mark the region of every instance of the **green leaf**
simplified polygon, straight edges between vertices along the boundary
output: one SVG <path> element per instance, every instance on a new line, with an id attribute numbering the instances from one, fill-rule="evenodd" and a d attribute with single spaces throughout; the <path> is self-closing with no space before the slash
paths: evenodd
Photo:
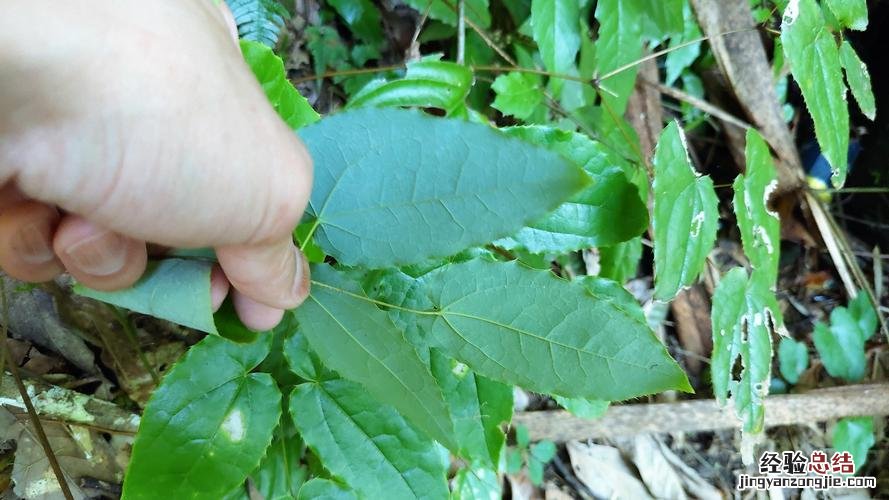
<path id="1" fill-rule="evenodd" d="M 599 0 L 596 6 L 595 17 L 600 23 L 596 44 L 597 62 L 597 73 L 600 78 L 615 70 L 639 59 L 642 53 L 643 40 L 642 33 L 643 8 L 640 4 L 640 0 Z M 635 65 L 600 82 L 602 99 L 608 105 L 615 116 L 623 115 L 638 72 L 638 66 Z"/>
<path id="2" fill-rule="evenodd" d="M 846 79 L 850 89 L 863 114 L 871 120 L 875 120 L 876 110 L 875 102 L 871 87 L 871 83 L 869 73 L 867 67 L 863 61 L 861 61 L 853 47 L 847 41 L 843 41 L 840 50 L 840 60 L 846 74 Z"/>
<path id="3" fill-rule="evenodd" d="M 831 313 L 829 326 L 820 322 L 815 325 L 813 339 L 825 368 L 831 376 L 845 379 L 851 381 L 858 381 L 864 377 L 866 368 L 865 343 L 873 334 L 876 329 L 877 321 L 876 315 L 866 294 L 861 293 L 850 304 L 850 308 L 837 307 Z"/>
<path id="4" fill-rule="evenodd" d="M 600 276 L 613 280 L 619 283 L 623 283 L 636 276 L 642 253 L 642 247 L 641 236 L 615 245 L 599 248 L 600 259 Z"/>
<path id="5" fill-rule="evenodd" d="M 267 46 L 272 47 L 276 45 L 286 19 L 290 17 L 289 12 L 276 0 L 225 0 L 236 23 L 239 35 L 243 39 L 261 43 Z"/>
<path id="6" fill-rule="evenodd" d="M 411 427 L 395 409 L 374 400 L 357 384 L 343 380 L 331 380 L 316 384 L 303 384 L 295 388 L 289 401 L 291 417 L 306 443 L 320 458 L 326 469 L 349 485 L 359 496 L 369 498 L 411 498 L 420 497 L 445 498 L 448 492 L 445 476 L 447 468 L 447 457 L 433 442 Z"/>
<path id="7" fill-rule="evenodd" d="M 299 93 L 287 79 L 286 74 L 282 60 L 268 47 L 260 43 L 243 40 L 240 43 L 242 54 L 261 85 L 267 97 L 281 118 L 294 130 L 317 121 L 319 116 L 307 101 Z"/>
<path id="8" fill-rule="evenodd" d="M 495 91 L 496 97 L 491 106 L 507 115 L 511 115 L 522 120 L 527 120 L 543 101 L 544 94 L 540 75 L 527 73 L 512 72 L 498 76 L 491 87 Z"/>
<path id="9" fill-rule="evenodd" d="M 320 82 L 321 76 L 328 68 L 343 69 L 349 67 L 349 51 L 337 31 L 333 27 L 321 25 L 322 26 L 310 26 L 305 29 L 305 45 L 311 54 L 313 62 L 313 68 Z"/>
<path id="10" fill-rule="evenodd" d="M 837 21 L 843 27 L 855 30 L 862 31 L 866 30 L 868 23 L 868 10 L 866 0 L 826 0 L 826 5 Z"/>
<path id="11" fill-rule="evenodd" d="M 772 285 L 777 281 L 780 247 L 780 225 L 777 213 L 769 209 L 768 203 L 771 194 L 778 185 L 776 172 L 769 148 L 758 132 L 751 128 L 746 133 L 746 174 L 739 175 L 733 183 L 734 195 L 733 203 L 745 253 L 753 269 L 762 274 L 761 279 Z"/>
<path id="12" fill-rule="evenodd" d="M 797 383 L 801 374 L 808 368 L 809 363 L 809 359 L 807 347 L 805 343 L 797 341 L 789 337 L 783 337 L 780 342 L 778 352 L 780 372 L 782 376 L 788 383 L 793 384 Z"/>
<path id="13" fill-rule="evenodd" d="M 462 468 L 456 473 L 453 482 L 452 500 L 500 500 L 503 496 L 501 483 L 496 471 L 490 468 L 476 467 L 470 468 Z"/>
<path id="14" fill-rule="evenodd" d="M 441 21 L 452 26 L 457 26 L 456 3 L 449 0 L 405 0 L 405 3 L 415 9 L 422 15 L 428 13 L 429 18 Z M 483 28 L 488 29 L 491 25 L 491 16 L 489 12 L 489 4 L 488 0 L 465 0 L 465 14 L 467 19 Z"/>
<path id="15" fill-rule="evenodd" d="M 251 474 L 253 484 L 265 500 L 285 500 L 295 498 L 308 477 L 308 471 L 306 467 L 300 466 L 303 444 L 293 428 L 285 419 L 279 424 L 274 437 L 258 469 Z"/>
<path id="16" fill-rule="evenodd" d="M 511 238 L 500 240 L 496 243 L 507 249 L 522 247 L 533 253 L 563 253 L 589 247 L 615 244 L 632 239 L 644 231 L 648 224 L 647 208 L 639 196 L 637 188 L 629 182 L 618 161 L 599 143 L 581 134 L 542 126 L 504 128 L 505 133 L 533 144 L 545 147 L 583 168 L 593 181 L 589 186 L 558 207 L 554 212 L 522 229 Z M 615 220 L 620 220 L 621 224 L 615 224 Z"/>
<path id="17" fill-rule="evenodd" d="M 860 471 L 866 461 L 868 451 L 872 448 L 875 443 L 874 426 L 874 421 L 873 417 L 868 416 L 864 417 L 850 417 L 839 419 L 833 430 L 833 448 L 838 452 L 848 451 L 852 455 L 856 471 Z"/>
<path id="18" fill-rule="evenodd" d="M 409 64 L 403 79 L 386 82 L 385 80 L 374 80 L 364 87 L 351 98 L 348 104 L 350 108 L 369 107 L 394 107 L 409 106 L 426 108 L 431 107 L 442 109 L 450 113 L 463 105 L 473 83 L 473 76 L 471 70 L 464 66 L 434 58 L 426 58 Z"/>
<path id="19" fill-rule="evenodd" d="M 358 500 L 359 497 L 352 490 L 333 481 L 321 478 L 314 478 L 306 483 L 300 488 L 299 493 L 298 500 Z"/>
<path id="20" fill-rule="evenodd" d="M 129 289 L 110 292 L 92 290 L 80 284 L 75 284 L 74 291 L 78 294 L 120 307 L 166 320 L 201 331 L 214 334 L 218 333 L 213 317 L 210 290 L 210 274 L 214 263 L 200 260 L 167 259 L 159 261 L 150 261 L 142 277 Z"/>
<path id="21" fill-rule="evenodd" d="M 533 37 L 538 46 L 544 66 L 550 73 L 567 74 L 576 73 L 575 60 L 581 44 L 580 33 L 580 2 L 576 0 L 531 0 L 531 22 Z M 556 89 L 560 88 L 561 80 L 556 79 Z"/>
<path id="22" fill-rule="evenodd" d="M 832 182 L 835 187 L 842 187 L 846 177 L 849 133 L 849 118 L 845 97 L 846 89 L 842 77 L 839 54 L 832 34 L 826 29 L 823 16 L 815 0 L 792 0 L 785 10 L 781 27 L 781 39 L 786 58 L 789 62 L 793 76 L 799 85 L 814 123 L 816 135 L 821 151 L 832 167 Z"/>
<path id="23" fill-rule="evenodd" d="M 251 344 L 237 344 L 219 337 L 209 336 L 188 351 L 165 377 L 146 407 L 133 449 L 131 461 L 124 481 L 124 496 L 129 499 L 166 497 L 175 498 L 187 490 L 192 498 L 219 498 L 243 482 L 249 473 L 258 466 L 270 442 L 281 413 L 280 392 L 269 374 L 250 372 L 268 355 L 270 337 L 266 336 Z"/>
<path id="24" fill-rule="evenodd" d="M 445 256 L 511 234 L 553 208 L 590 182 L 583 171 L 550 152 L 504 136 L 487 126 L 456 120 L 433 118 L 414 111 L 387 109 L 361 109 L 335 115 L 299 132 L 312 154 L 315 167 L 315 183 L 307 213 L 317 223 L 316 240 L 323 250 L 343 264 L 377 268 L 421 262 L 431 258 Z M 410 140 L 404 140 L 405 131 L 410 131 Z"/>
<path id="25" fill-rule="evenodd" d="M 684 133 L 674 120 L 665 128 L 659 139 L 654 156 L 654 217 L 652 223 L 654 232 L 655 282 L 655 297 L 660 300 L 669 300 L 682 288 L 693 283 L 703 268 L 707 256 L 714 244 L 718 222 L 718 202 L 711 179 L 707 176 L 700 176 L 694 169 L 688 156 Z"/>
<path id="26" fill-rule="evenodd" d="M 762 430 L 764 415 L 763 400 L 768 391 L 772 357 L 772 332 L 785 333 L 783 321 L 777 301 L 767 282 L 761 279 L 749 279 L 744 268 L 734 268 L 723 276 L 714 294 L 712 302 L 712 328 L 714 340 L 711 362 L 711 372 L 714 394 L 719 404 L 725 404 L 730 390 L 734 400 L 736 412 L 742 421 L 744 432 L 757 433 Z M 733 373 L 737 358 L 740 356 L 742 369 L 739 380 L 734 380 Z"/>
<path id="27" fill-rule="evenodd" d="M 668 37 L 675 37 L 675 35 L 681 34 L 687 22 L 683 17 L 683 8 L 688 7 L 688 3 L 684 0 L 642 0 L 640 6 L 643 10 L 644 14 L 643 19 L 643 36 L 654 41 L 660 41 Z M 693 21 L 691 25 L 696 25 Z"/>
<path id="28" fill-rule="evenodd" d="M 300 327 L 300 331 L 325 364 L 346 378 L 364 385 L 370 394 L 384 403 L 391 404 L 413 423 L 430 436 L 451 448 L 455 448 L 451 421 L 440 391 L 435 380 L 413 347 L 395 327 L 387 314 L 369 302 L 359 285 L 327 265 L 314 265 L 311 271 L 314 281 L 312 291 L 305 303 L 295 311 Z"/>
<path id="29" fill-rule="evenodd" d="M 381 16 L 379 9 L 369 0 L 329 0 L 329 3 L 343 19 L 352 31 L 354 33 L 365 42 L 372 45 L 383 45 L 383 34 Z"/>
<path id="30" fill-rule="evenodd" d="M 543 483 L 544 469 L 545 465 L 532 457 L 529 457 L 527 464 L 528 470 L 528 476 L 532 484 L 536 486 L 541 486 Z"/>
<path id="31" fill-rule="evenodd" d="M 530 447 L 530 456 L 545 464 L 552 460 L 556 453 L 556 449 L 555 445 L 552 441 L 544 440 L 536 443 Z"/>
<path id="32" fill-rule="evenodd" d="M 506 438 L 501 426 L 511 420 L 513 405 L 512 387 L 486 378 L 471 372 L 466 365 L 452 360 L 434 348 L 430 353 L 431 369 L 438 382 L 447 401 L 454 424 L 456 438 L 459 446 L 458 455 L 470 461 L 490 467 L 497 467 Z"/>
<path id="33" fill-rule="evenodd" d="M 572 414 L 578 417 L 588 419 L 596 419 L 604 415 L 610 404 L 610 401 L 600 400 L 594 400 L 579 398 L 565 398 L 557 395 L 555 398 L 559 405 Z"/>
<path id="34" fill-rule="evenodd" d="M 435 308 L 430 340 L 456 359 L 465 363 L 476 372 L 490 378 L 520 385 L 534 391 L 572 397 L 614 400 L 621 400 L 670 389 L 690 390 L 686 377 L 645 323 L 608 299 L 594 295 L 580 282 L 566 282 L 548 272 L 526 269 L 515 263 L 498 263 L 471 261 L 443 267 L 421 278 Z"/>
<path id="35" fill-rule="evenodd" d="M 682 10 L 683 26 L 681 36 L 671 38 L 669 48 L 673 50 L 667 54 L 665 62 L 666 73 L 665 82 L 666 85 L 672 85 L 681 75 L 686 68 L 690 67 L 693 62 L 697 59 L 701 51 L 701 42 L 695 43 L 679 48 L 680 45 L 702 37 L 702 33 L 700 29 L 694 14 L 688 2 L 683 2 Z"/>

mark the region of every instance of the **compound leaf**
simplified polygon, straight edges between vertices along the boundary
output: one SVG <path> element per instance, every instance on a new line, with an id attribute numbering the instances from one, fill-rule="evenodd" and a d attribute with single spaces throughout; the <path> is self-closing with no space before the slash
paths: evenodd
<path id="1" fill-rule="evenodd" d="M 312 123 L 318 120 L 319 116 L 304 97 L 299 93 L 287 79 L 283 61 L 268 47 L 261 43 L 243 40 L 240 43 L 243 56 L 261 85 L 268 99 L 280 116 L 291 128 L 296 129 Z"/>
<path id="2" fill-rule="evenodd" d="M 382 402 L 391 404 L 429 436 L 452 448 L 454 440 L 451 421 L 441 393 L 433 377 L 413 347 L 396 328 L 386 313 L 372 304 L 364 294 L 359 285 L 327 265 L 312 266 L 312 275 L 315 281 L 309 298 L 294 312 L 300 324 L 300 331 L 324 363 L 344 377 L 364 385 L 370 394 Z"/>
<path id="3" fill-rule="evenodd" d="M 508 249 L 522 247 L 533 253 L 563 253 L 589 247 L 613 245 L 632 239 L 644 231 L 648 223 L 647 210 L 639 195 L 638 189 L 628 179 L 618 163 L 601 144 L 581 134 L 543 126 L 504 128 L 505 133 L 533 144 L 545 147 L 583 168 L 593 181 L 590 185 L 575 195 L 549 215 L 530 224 L 511 237 L 496 243 Z"/>
<path id="4" fill-rule="evenodd" d="M 777 213 L 770 210 L 768 206 L 770 195 L 777 186 L 776 172 L 769 148 L 758 132 L 751 128 L 747 130 L 746 141 L 746 173 L 738 176 L 734 182 L 734 207 L 745 253 L 754 269 L 763 276 L 760 278 L 769 283 L 775 283 L 777 279 L 780 247 L 780 225 Z"/>
<path id="5" fill-rule="evenodd" d="M 781 27 L 781 39 L 785 56 L 789 62 L 793 76 L 799 85 L 809 112 L 813 119 L 818 143 L 833 172 L 832 182 L 835 187 L 841 187 L 846 179 L 849 135 L 849 117 L 845 96 L 846 88 L 842 78 L 839 53 L 832 34 L 827 30 L 821 10 L 814 0 L 792 0 L 785 9 Z"/>
<path id="6" fill-rule="evenodd" d="M 446 498 L 448 491 L 445 475 L 447 470 L 447 455 L 432 441 L 410 426 L 395 409 L 372 398 L 357 384 L 343 380 L 331 380 L 315 384 L 303 384 L 296 387 L 291 395 L 289 407 L 292 419 L 306 443 L 320 458 L 326 469 L 342 480 L 363 498 Z"/>
<path id="7" fill-rule="evenodd" d="M 868 23 L 868 10 L 866 0 L 826 0 L 827 7 L 842 27 L 860 31 L 866 30 Z"/>
<path id="8" fill-rule="evenodd" d="M 867 67 L 863 61 L 861 61 L 854 49 L 848 41 L 843 41 L 840 50 L 840 60 L 846 74 L 846 79 L 850 89 L 863 114 L 871 120 L 875 120 L 876 110 L 875 101 L 872 91 L 870 77 Z"/>
<path id="9" fill-rule="evenodd" d="M 285 23 L 285 19 L 290 17 L 289 12 L 276 0 L 225 0 L 236 23 L 239 35 L 243 39 L 261 43 L 270 47 L 275 46 Z"/>
<path id="10" fill-rule="evenodd" d="M 271 441 L 281 413 L 280 392 L 268 373 L 250 373 L 269 354 L 270 336 L 262 336 L 250 344 L 237 344 L 216 336 L 209 336 L 189 350 L 165 377 L 147 405 L 133 449 L 132 458 L 124 483 L 124 498 L 180 497 L 185 490 L 194 498 L 219 498 L 241 484 L 258 465 Z"/>
<path id="11" fill-rule="evenodd" d="M 598 297 L 581 282 L 566 282 L 548 272 L 524 268 L 516 263 L 495 263 L 477 260 L 443 267 L 421 278 L 436 313 L 429 337 L 431 342 L 478 373 L 497 380 L 517 384 L 534 391 L 572 397 L 614 400 L 621 400 L 670 389 L 690 390 L 686 377 L 645 323 L 607 297 Z"/>
<path id="12" fill-rule="evenodd" d="M 316 240 L 322 249 L 341 263 L 377 268 L 421 262 L 431 258 L 454 254 L 468 247 L 486 243 L 510 234 L 554 208 L 589 182 L 587 175 L 580 169 L 551 152 L 505 136 L 487 126 L 453 119 L 433 118 L 414 111 L 389 109 L 362 109 L 338 114 L 299 131 L 312 153 L 315 167 L 315 183 L 307 213 L 317 224 Z"/>
<path id="13" fill-rule="evenodd" d="M 688 156 L 684 133 L 674 120 L 665 128 L 659 139 L 654 156 L 654 215 L 652 223 L 654 232 L 655 282 L 655 297 L 661 300 L 671 299 L 683 287 L 690 285 L 698 276 L 715 241 L 718 220 L 717 199 L 711 178 L 695 173 Z"/>

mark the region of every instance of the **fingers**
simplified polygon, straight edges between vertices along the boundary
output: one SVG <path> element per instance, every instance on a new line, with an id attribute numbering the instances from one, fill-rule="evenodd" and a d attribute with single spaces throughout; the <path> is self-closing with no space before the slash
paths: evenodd
<path id="1" fill-rule="evenodd" d="M 269 244 L 237 245 L 216 248 L 217 257 L 225 274 L 232 285 L 239 293 L 267 306 L 279 309 L 294 308 L 303 302 L 308 294 L 309 282 L 309 271 L 307 262 L 301 252 L 296 247 L 289 236 L 285 238 Z"/>
<path id="2" fill-rule="evenodd" d="M 60 218 L 58 211 L 50 206 L 31 201 L 19 201 L 0 208 L 0 267 L 14 278 L 29 282 L 42 282 L 50 280 L 63 271 L 62 264 L 53 252 L 52 240 L 54 232 Z"/>
<path id="3" fill-rule="evenodd" d="M 115 290 L 128 287 L 137 281 L 145 270 L 147 259 L 146 246 L 144 242 L 127 237 L 96 225 L 78 216 L 71 215 L 65 217 L 59 224 L 53 240 L 53 248 L 58 258 L 71 275 L 86 286 L 99 290 Z"/>
<path id="4" fill-rule="evenodd" d="M 236 290 L 233 293 L 233 303 L 236 311 L 243 324 L 254 331 L 265 331 L 270 330 L 276 326 L 282 320 L 284 313 L 284 309 L 271 307 L 256 301 Z"/>

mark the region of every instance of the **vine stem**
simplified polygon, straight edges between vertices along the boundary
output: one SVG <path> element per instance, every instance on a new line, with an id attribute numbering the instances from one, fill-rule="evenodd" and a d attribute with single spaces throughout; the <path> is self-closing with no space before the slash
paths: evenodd
<path id="1" fill-rule="evenodd" d="M 0 329 L 0 344 L 2 344 L 2 360 L 4 358 L 21 396 L 36 434 L 58 483 L 61 491 L 66 500 L 73 500 L 73 496 L 68 485 L 56 456 L 50 444 L 32 401 L 22 380 L 18 367 L 12 358 L 8 345 L 8 330 L 9 308 L 4 282 L 0 279 L 0 300 L 2 300 L 3 318 L 3 323 Z"/>

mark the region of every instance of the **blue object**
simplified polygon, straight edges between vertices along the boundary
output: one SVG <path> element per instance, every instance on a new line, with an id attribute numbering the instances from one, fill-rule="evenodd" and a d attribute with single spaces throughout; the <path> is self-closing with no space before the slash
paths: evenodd
<path id="1" fill-rule="evenodd" d="M 827 160 L 823 155 L 816 141 L 813 140 L 802 146 L 800 150 L 803 166 L 809 178 L 809 184 L 814 187 L 821 187 L 821 189 L 833 188 L 831 181 L 832 172 L 829 164 Z M 849 144 L 847 158 L 848 172 L 851 172 L 855 161 L 861 150 L 860 142 L 856 139 L 852 139 Z"/>

